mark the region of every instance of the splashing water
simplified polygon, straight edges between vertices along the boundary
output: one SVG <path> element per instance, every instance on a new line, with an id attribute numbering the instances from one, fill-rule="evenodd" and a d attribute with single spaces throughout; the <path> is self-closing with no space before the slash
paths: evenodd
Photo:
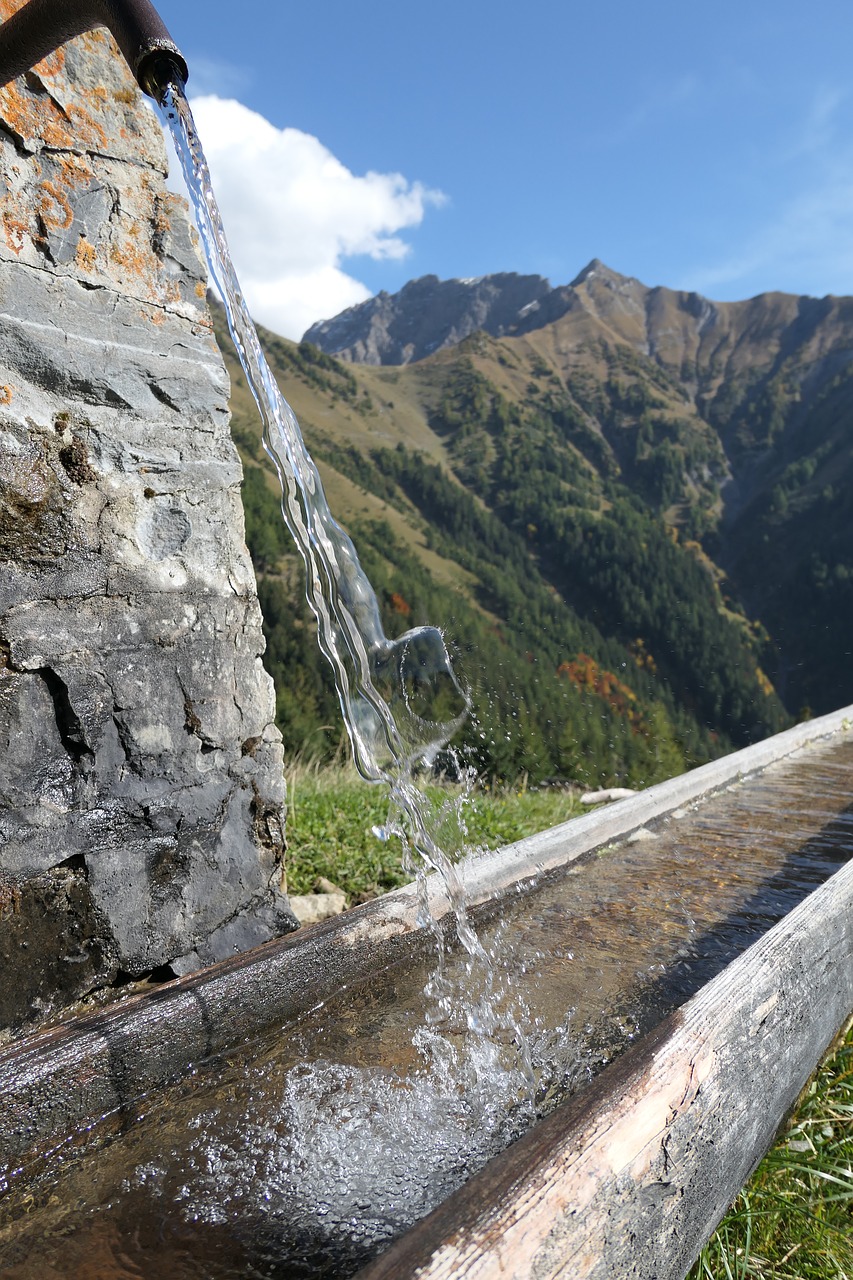
<path id="1" fill-rule="evenodd" d="M 225 306 L 230 333 L 264 423 L 264 446 L 276 468 L 282 489 L 282 515 L 305 563 L 307 600 L 317 620 L 319 645 L 331 666 L 357 769 L 367 781 L 384 783 L 389 787 L 392 813 L 387 830 L 401 838 L 408 869 L 418 871 L 420 924 L 434 932 L 438 951 L 438 967 L 427 989 L 436 1002 L 435 1023 L 454 1015 L 462 1003 L 467 1028 L 484 1038 L 502 1027 L 511 1033 L 519 1048 L 526 1078 L 533 1085 L 526 1042 L 515 1020 L 495 1012 L 494 968 L 467 917 L 464 889 L 456 867 L 433 834 L 428 803 L 414 776 L 419 766 L 430 767 L 468 715 L 470 701 L 455 677 L 441 630 L 420 626 L 391 641 L 384 634 L 374 591 L 359 562 L 353 542 L 331 515 L 318 471 L 305 446 L 296 417 L 279 390 L 264 355 L 232 264 L 206 161 L 183 88 L 173 82 L 163 89 L 161 105 L 193 204 L 209 267 Z M 439 872 L 455 922 L 456 932 L 469 957 L 468 976 L 479 993 L 455 991 L 444 975 L 444 934 L 429 909 L 425 875 L 428 870 Z"/>

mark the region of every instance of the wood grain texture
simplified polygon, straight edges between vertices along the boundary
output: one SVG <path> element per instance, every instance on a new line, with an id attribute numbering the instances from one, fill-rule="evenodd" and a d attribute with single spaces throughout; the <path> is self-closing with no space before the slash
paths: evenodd
<path id="1" fill-rule="evenodd" d="M 481 1280 L 682 1280 L 701 1246 L 766 1150 L 812 1071 L 853 1009 L 853 862 L 816 891 L 583 1092 L 536 1127 L 360 1274 L 358 1279 Z"/>

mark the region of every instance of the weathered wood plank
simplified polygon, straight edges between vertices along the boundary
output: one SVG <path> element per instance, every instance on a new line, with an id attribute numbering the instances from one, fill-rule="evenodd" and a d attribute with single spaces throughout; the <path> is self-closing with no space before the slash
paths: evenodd
<path id="1" fill-rule="evenodd" d="M 697 1252 L 768 1147 L 781 1121 L 853 1008 L 853 862 L 818 889 L 582 1093 L 538 1125 L 359 1275 L 359 1280 L 499 1280 L 682 1280 Z"/>

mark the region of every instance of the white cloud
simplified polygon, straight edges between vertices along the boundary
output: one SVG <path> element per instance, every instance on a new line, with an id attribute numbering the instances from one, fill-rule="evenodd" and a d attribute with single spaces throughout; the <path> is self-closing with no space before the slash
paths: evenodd
<path id="1" fill-rule="evenodd" d="M 853 291 L 853 181 L 848 170 L 829 176 L 813 190 L 795 197 L 757 232 L 748 237 L 736 253 L 713 265 L 694 270 L 680 282 L 680 287 L 693 289 L 716 296 L 745 296 L 775 288 L 788 292 L 822 295 L 828 293 L 840 294 Z"/>
<path id="2" fill-rule="evenodd" d="M 211 95 L 192 99 L 192 109 L 206 155 L 237 273 L 254 319 L 277 332 L 297 339 L 313 321 L 330 317 L 371 295 L 366 286 L 343 268 L 347 259 L 364 254 L 375 260 L 402 259 L 410 248 L 397 233 L 420 224 L 428 206 L 444 203 L 444 196 L 398 174 L 353 174 L 316 138 L 292 128 L 279 129 L 240 102 Z"/>
<path id="3" fill-rule="evenodd" d="M 777 151 L 762 158 L 768 190 L 787 190 L 787 197 L 757 226 L 715 262 L 698 265 L 679 282 L 679 287 L 693 289 L 719 297 L 747 296 L 770 289 L 814 295 L 853 292 L 853 148 L 848 145 L 842 111 L 849 99 L 848 92 L 821 87 L 805 107 L 802 119 L 781 142 Z"/>

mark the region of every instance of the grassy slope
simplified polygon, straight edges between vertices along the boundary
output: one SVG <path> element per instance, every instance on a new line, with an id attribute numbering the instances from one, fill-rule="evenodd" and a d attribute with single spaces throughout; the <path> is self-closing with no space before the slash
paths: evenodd
<path id="1" fill-rule="evenodd" d="M 420 558 L 436 579 L 463 590 L 471 577 L 455 563 L 429 549 L 412 511 L 403 512 L 341 471 L 334 465 L 334 454 L 344 445 L 366 452 L 375 447 L 394 448 L 400 445 L 421 451 L 441 465 L 447 465 L 445 451 L 439 439 L 425 429 L 420 395 L 415 393 L 425 379 L 408 380 L 400 390 L 396 371 L 339 365 L 340 374 L 324 368 L 311 377 L 311 368 L 297 358 L 295 345 L 262 329 L 261 334 L 268 359 L 295 413 L 321 475 L 335 517 L 347 528 L 360 519 L 388 520 L 396 536 Z M 217 335 L 231 379 L 232 431 L 245 465 L 265 467 L 271 490 L 277 493 L 277 484 L 261 448 L 259 414 L 227 335 L 220 307 L 213 308 Z"/>

